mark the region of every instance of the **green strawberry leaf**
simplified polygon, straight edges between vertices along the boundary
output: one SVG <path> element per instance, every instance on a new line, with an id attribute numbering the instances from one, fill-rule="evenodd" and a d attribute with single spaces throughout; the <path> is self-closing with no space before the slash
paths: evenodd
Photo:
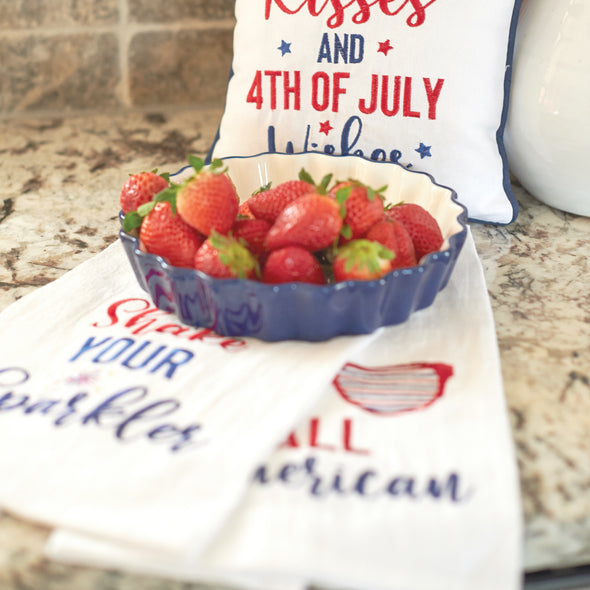
<path id="1" fill-rule="evenodd" d="M 377 197 L 383 200 L 385 199 L 381 193 L 385 191 L 387 189 L 387 185 L 385 185 L 377 189 L 370 188 L 372 187 L 365 186 L 367 192 L 367 196 L 370 202 L 371 201 L 372 201 Z"/>
<path id="2" fill-rule="evenodd" d="M 382 194 L 386 189 L 387 191 L 387 185 L 383 186 L 378 189 L 373 189 L 373 191 L 376 197 L 380 199 L 381 201 L 385 202 L 385 198 L 383 194 Z"/>
<path id="3" fill-rule="evenodd" d="M 212 246 L 218 250 L 220 250 L 227 246 L 228 240 L 227 242 L 227 237 L 219 233 L 215 230 L 212 230 L 209 238 Z"/>
<path id="4" fill-rule="evenodd" d="M 303 168 L 302 168 L 299 173 L 299 180 L 306 182 L 313 185 L 313 186 L 317 186 L 315 182 L 309 173 Z"/>
<path id="5" fill-rule="evenodd" d="M 382 246 L 378 251 L 378 256 L 383 259 L 388 260 L 393 260 L 395 257 L 395 253 L 391 250 L 384 246 Z"/>
<path id="6" fill-rule="evenodd" d="M 219 260 L 232 271 L 233 274 L 239 278 L 247 278 L 249 271 L 253 270 L 257 276 L 260 276 L 260 268 L 256 259 L 241 240 L 237 240 L 230 235 L 226 236 L 213 231 L 209 237 L 211 244 L 218 252 Z"/>
<path id="7" fill-rule="evenodd" d="M 189 164 L 194 168 L 197 173 L 201 171 L 204 167 L 204 163 L 203 159 L 193 155 L 188 155 L 187 159 L 188 159 Z"/>
<path id="8" fill-rule="evenodd" d="M 335 195 L 337 203 L 341 205 L 345 204 L 346 201 L 350 195 L 352 191 L 353 187 L 349 185 L 349 186 L 344 187 L 337 190 Z"/>
<path id="9" fill-rule="evenodd" d="M 343 225 L 343 226 L 340 233 L 343 238 L 346 239 L 351 239 L 352 237 L 352 230 L 350 226 L 346 224 L 347 225 Z"/>
<path id="10" fill-rule="evenodd" d="M 218 159 L 214 159 L 209 166 L 209 170 L 214 173 L 217 174 L 222 174 L 225 172 L 227 172 L 227 168 L 223 168 L 223 160 Z"/>
<path id="11" fill-rule="evenodd" d="M 123 223 L 123 230 L 127 233 L 131 233 L 135 229 L 140 227 L 144 218 L 136 211 L 133 211 L 126 214 Z"/>
<path id="12" fill-rule="evenodd" d="M 269 182 L 269 183 L 260 187 L 253 192 L 252 195 L 256 195 L 261 193 L 270 190 L 272 185 L 272 182 Z"/>
<path id="13" fill-rule="evenodd" d="M 347 273 L 351 271 L 355 265 L 360 270 L 366 270 L 371 274 L 380 272 L 381 268 L 380 262 L 383 260 L 392 260 L 396 254 L 381 244 L 377 242 L 364 239 L 358 239 L 350 242 L 342 247 L 337 253 L 344 261 L 344 268 Z"/>
<path id="14" fill-rule="evenodd" d="M 177 195 L 178 189 L 171 187 L 164 190 L 156 194 L 154 198 L 154 202 L 169 202 L 171 206 L 173 215 L 176 215 L 177 205 L 176 207 L 177 199 Z"/>
<path id="15" fill-rule="evenodd" d="M 345 270 L 347 273 L 351 271 L 355 264 L 355 257 L 349 255 L 346 259 L 345 266 Z"/>
<path id="16" fill-rule="evenodd" d="M 402 201 L 398 201 L 400 202 L 393 204 L 389 203 L 385 205 L 384 210 L 387 211 L 393 209 L 393 208 L 404 204 L 406 202 Z"/>
<path id="17" fill-rule="evenodd" d="M 371 273 L 378 273 L 380 269 L 380 267 L 376 257 L 368 256 L 363 260 L 363 261 L 366 266 L 370 272 Z"/>
<path id="18" fill-rule="evenodd" d="M 328 174 L 323 177 L 321 182 L 320 183 L 317 187 L 317 191 L 321 194 L 325 194 L 327 193 L 327 189 L 332 179 L 333 175 L 332 174 Z"/>
<path id="19" fill-rule="evenodd" d="M 302 167 L 298 176 L 299 180 L 305 182 L 314 186 L 319 194 L 326 194 L 329 185 L 331 181 L 333 176 L 332 174 L 328 174 L 323 177 L 320 184 L 316 184 L 316 183 L 310 174 Z"/>
<path id="20" fill-rule="evenodd" d="M 149 202 L 144 204 L 139 207 L 138 206 L 137 212 L 140 216 L 142 219 L 151 213 L 151 212 L 154 208 L 156 204 L 155 200 Z"/>

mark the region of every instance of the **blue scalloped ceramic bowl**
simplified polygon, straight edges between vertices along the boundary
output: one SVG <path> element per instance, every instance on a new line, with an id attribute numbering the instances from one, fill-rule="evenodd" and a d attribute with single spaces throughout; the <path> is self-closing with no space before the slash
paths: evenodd
<path id="1" fill-rule="evenodd" d="M 275 185 L 284 180 L 295 178 L 303 166 L 316 180 L 331 172 L 335 179 L 353 177 L 375 187 L 388 186 L 385 195 L 388 202 L 395 203 L 402 201 L 418 203 L 431 212 L 439 223 L 445 240 L 441 251 L 427 256 L 415 267 L 393 271 L 378 281 L 352 281 L 322 286 L 299 283 L 271 285 L 244 279 L 214 279 L 196 270 L 173 267 L 160 257 L 142 252 L 136 238 L 121 230 L 120 237 L 138 281 L 143 289 L 147 291 L 158 308 L 174 313 L 184 324 L 209 328 L 222 335 L 255 338 L 267 341 L 295 340 L 322 341 L 341 335 L 370 333 L 380 327 L 402 323 L 415 311 L 430 306 L 438 293 L 447 284 L 465 240 L 467 211 L 458 201 L 454 191 L 435 183 L 430 176 L 394 164 L 373 162 L 354 156 L 333 156 L 316 153 L 301 154 L 263 154 L 258 156 L 228 158 L 224 161 L 241 197 L 246 198 L 255 190 L 271 181 Z M 191 174 L 191 169 L 185 168 L 171 178 L 177 183 Z"/>

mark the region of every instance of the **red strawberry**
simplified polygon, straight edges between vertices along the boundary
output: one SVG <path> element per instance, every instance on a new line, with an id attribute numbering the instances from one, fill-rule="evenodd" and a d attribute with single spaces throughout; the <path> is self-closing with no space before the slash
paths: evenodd
<path id="1" fill-rule="evenodd" d="M 438 250 L 441 248 L 443 241 L 441 230 L 435 218 L 424 208 L 418 204 L 410 203 L 403 203 L 387 209 L 385 215 L 390 218 L 399 220 L 405 227 L 412 239 L 415 249 L 417 261 L 427 254 Z"/>
<path id="2" fill-rule="evenodd" d="M 340 248 L 336 253 L 333 264 L 333 270 L 335 281 L 356 280 L 371 280 L 379 278 L 383 276 L 392 270 L 392 260 L 395 254 L 379 243 L 364 239 L 358 239 L 349 242 Z"/>
<path id="3" fill-rule="evenodd" d="M 303 168 L 299 174 L 299 178 L 282 182 L 275 187 L 268 185 L 256 192 L 248 199 L 249 207 L 254 216 L 268 221 L 273 224 L 279 214 L 285 207 L 298 198 L 311 192 L 315 192 L 316 188 L 315 184 L 311 178 Z"/>
<path id="4" fill-rule="evenodd" d="M 189 161 L 195 169 L 195 174 L 184 183 L 177 191 L 176 202 L 179 215 L 190 225 L 206 236 L 210 235 L 214 230 L 218 233 L 225 234 L 230 230 L 237 216 L 239 207 L 239 200 L 234 186 L 230 178 L 220 167 L 222 163 L 218 161 L 213 162 L 209 168 L 205 169 L 201 159 L 190 157 Z"/>
<path id="5" fill-rule="evenodd" d="M 355 180 L 348 180 L 337 184 L 331 189 L 329 194 L 340 204 L 344 224 L 342 234 L 344 241 L 361 238 L 372 225 L 382 218 L 384 208 L 383 197 L 380 193 L 384 188 L 379 189 L 376 191 Z"/>
<path id="6" fill-rule="evenodd" d="M 251 211 L 249 207 L 249 201 L 247 200 L 239 204 L 238 215 L 241 216 L 245 218 L 254 219 L 255 217 Z"/>
<path id="7" fill-rule="evenodd" d="M 265 251 L 265 240 L 271 225 L 269 222 L 263 219 L 252 219 L 246 218 L 244 219 L 237 219 L 232 227 L 231 233 L 235 237 L 243 240 L 249 249 L 256 255 L 262 255 Z"/>
<path id="8" fill-rule="evenodd" d="M 325 276 L 319 263 L 312 253 L 298 246 L 289 246 L 276 250 L 272 251 L 269 255 L 263 268 L 262 277 L 263 282 L 273 284 L 291 282 L 303 282 L 315 284 L 326 284 Z"/>
<path id="9" fill-rule="evenodd" d="M 300 197 L 287 206 L 279 215 L 267 235 L 266 243 L 268 250 L 273 250 L 288 246 L 300 246 L 312 252 L 318 251 L 332 244 L 338 236 L 342 228 L 342 221 L 337 203 L 326 195 L 322 195 L 314 192 Z"/>
<path id="10" fill-rule="evenodd" d="M 152 200 L 156 194 L 168 188 L 169 184 L 167 178 L 159 175 L 154 172 L 142 172 L 129 176 L 123 186 L 120 195 L 120 206 L 122 211 L 126 214 L 137 209 L 142 205 Z"/>
<path id="11" fill-rule="evenodd" d="M 141 248 L 147 252 L 161 256 L 173 266 L 186 267 L 192 267 L 195 254 L 205 238 L 183 221 L 178 215 L 174 215 L 170 203 L 166 202 L 158 202 L 144 218 L 140 228 L 139 237 Z"/>
<path id="12" fill-rule="evenodd" d="M 371 227 L 365 235 L 366 239 L 379 242 L 391 251 L 395 253 L 395 257 L 392 261 L 392 269 L 413 266 L 417 264 L 414 246 L 411 237 L 401 222 L 394 219 L 385 218 L 379 221 Z"/>
<path id="13" fill-rule="evenodd" d="M 246 247 L 233 237 L 219 234 L 214 230 L 194 255 L 194 268 L 212 277 L 219 278 L 247 278 L 252 279 L 259 277 L 259 267 L 256 258 Z"/>

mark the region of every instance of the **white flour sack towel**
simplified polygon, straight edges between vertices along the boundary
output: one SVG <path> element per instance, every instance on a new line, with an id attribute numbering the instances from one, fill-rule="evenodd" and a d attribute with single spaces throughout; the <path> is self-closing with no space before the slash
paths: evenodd
<path id="1" fill-rule="evenodd" d="M 516 590 L 521 587 L 522 516 L 516 462 L 503 393 L 494 327 L 482 271 L 470 233 L 450 282 L 431 307 L 413 315 L 406 323 L 380 331 L 378 338 L 353 355 L 336 372 L 322 399 L 294 430 L 287 432 L 273 454 L 253 471 L 251 487 L 238 509 L 203 555 L 192 562 L 160 559 L 156 555 L 63 530 L 55 532 L 47 546 L 47 554 L 54 559 L 139 571 L 150 571 L 199 581 L 231 576 L 234 585 L 283 580 L 284 584 L 355 590 Z"/>
<path id="2" fill-rule="evenodd" d="M 371 336 L 340 338 L 318 344 L 295 342 L 268 343 L 217 336 L 210 331 L 180 325 L 174 315 L 156 309 L 139 287 L 119 241 L 56 281 L 11 304 L 0 316 L 0 473 L 0 508 L 30 519 L 165 553 L 197 553 L 208 544 L 241 500 L 256 466 L 271 453 L 288 429 L 296 426 L 319 400 L 336 372 L 358 347 L 371 341 Z"/>
<path id="3" fill-rule="evenodd" d="M 503 138 L 508 102 L 515 31 L 520 0 L 320 0 L 236 0 L 232 71 L 228 84 L 225 108 L 212 154 L 221 158 L 271 152 L 317 152 L 360 156 L 370 160 L 395 163 L 430 174 L 440 183 L 455 188 L 471 219 L 508 224 L 517 216 L 517 204 L 511 189 Z"/>

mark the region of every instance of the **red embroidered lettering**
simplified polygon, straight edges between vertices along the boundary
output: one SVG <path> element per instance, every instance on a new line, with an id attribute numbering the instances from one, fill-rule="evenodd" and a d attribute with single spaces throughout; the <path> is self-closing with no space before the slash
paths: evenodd
<path id="1" fill-rule="evenodd" d="M 140 298 L 130 298 L 115 302 L 106 309 L 107 321 L 103 322 L 96 321 L 90 325 L 96 328 L 107 328 L 124 321 L 122 325 L 131 335 L 138 335 L 152 332 L 169 334 L 177 338 L 192 341 L 197 340 L 206 344 L 215 344 L 227 350 L 248 348 L 245 340 L 222 336 L 217 334 L 210 329 L 198 329 L 170 322 L 172 314 L 152 306 L 148 300 Z"/>
<path id="2" fill-rule="evenodd" d="M 315 110 L 320 111 L 325 111 L 329 106 L 330 99 L 329 94 L 329 89 L 330 83 L 328 74 L 324 72 L 316 72 L 312 77 L 312 105 Z"/>
<path id="3" fill-rule="evenodd" d="M 371 2 L 367 0 L 350 0 L 346 2 L 342 0 L 299 0 L 290 4 L 285 0 L 265 0 L 265 20 L 270 20 L 273 7 L 288 15 L 294 15 L 307 9 L 307 13 L 314 18 L 324 14 L 327 9 L 332 9 L 325 21 L 327 26 L 332 29 L 340 27 L 344 23 L 347 10 L 351 8 L 356 10 L 351 17 L 352 24 L 362 24 L 368 22 L 371 16 L 371 10 L 375 5 L 385 16 L 397 16 L 406 8 L 410 8 L 414 11 L 406 19 L 406 24 L 411 27 L 421 26 L 425 22 L 426 14 L 426 8 L 433 4 L 437 0 L 431 0 L 425 3 L 421 0 L 375 0 Z"/>
<path id="4" fill-rule="evenodd" d="M 383 76 L 383 83 L 381 101 L 381 109 L 384 115 L 393 117 L 399 112 L 401 89 L 401 76 L 395 76 L 394 79 L 393 102 L 391 109 L 389 107 L 389 76 Z"/>
<path id="5" fill-rule="evenodd" d="M 353 421 L 349 418 L 343 420 L 343 449 L 348 452 L 356 454 L 368 455 L 371 452 L 367 449 L 358 449 L 353 447 L 352 440 L 352 427 Z"/>
<path id="6" fill-rule="evenodd" d="M 100 324 L 99 322 L 95 322 L 91 325 L 94 327 L 109 327 L 119 323 L 118 312 L 120 307 L 128 303 L 139 303 L 139 309 L 131 310 L 124 309 L 121 311 L 139 311 L 144 310 L 150 307 L 150 303 L 146 299 L 131 298 L 129 299 L 122 300 L 110 305 L 107 309 L 107 313 L 110 323 L 106 324 Z"/>
<path id="7" fill-rule="evenodd" d="M 319 431 L 320 421 L 317 417 L 310 420 L 309 445 L 312 448 L 317 448 L 321 450 L 331 451 L 335 451 L 337 449 L 332 445 L 324 444 L 319 441 Z"/>
<path id="8" fill-rule="evenodd" d="M 432 120 L 436 119 L 436 113 L 437 103 L 444 83 L 444 79 L 438 79 L 438 80 L 434 89 L 432 88 L 430 78 L 423 78 L 424 83 L 429 107 L 428 110 L 428 118 Z"/>
<path id="9" fill-rule="evenodd" d="M 377 105 L 377 98 L 379 86 L 379 78 L 377 74 L 373 74 L 371 78 L 371 95 L 370 102 L 367 107 L 367 102 L 364 98 L 359 100 L 359 110 L 364 114 L 371 114 L 375 112 Z"/>
<path id="10" fill-rule="evenodd" d="M 290 73 L 286 71 L 284 73 L 284 110 L 290 110 L 290 100 L 291 94 L 294 98 L 294 110 L 299 111 L 301 107 L 301 75 L 300 71 L 294 71 L 294 82 L 292 87 L 290 83 Z"/>
<path id="11" fill-rule="evenodd" d="M 276 110 L 277 106 L 277 86 L 276 79 L 282 75 L 280 71 L 268 71 L 268 70 L 264 72 L 265 76 L 270 77 L 270 96 L 271 94 L 270 102 L 270 106 L 271 110 Z"/>
<path id="12" fill-rule="evenodd" d="M 336 113 L 339 109 L 339 99 L 340 95 L 346 94 L 346 89 L 341 87 L 341 80 L 350 78 L 350 73 L 341 73 L 334 73 L 333 92 L 332 107 L 332 111 Z"/>
<path id="13" fill-rule="evenodd" d="M 404 84 L 403 116 L 407 117 L 420 118 L 420 113 L 412 110 L 411 100 L 412 96 L 412 77 L 405 77 Z"/>
<path id="14" fill-rule="evenodd" d="M 253 82 L 247 96 L 247 102 L 256 104 L 257 110 L 261 110 L 263 102 L 262 87 L 262 74 L 260 70 L 257 70 Z"/>

